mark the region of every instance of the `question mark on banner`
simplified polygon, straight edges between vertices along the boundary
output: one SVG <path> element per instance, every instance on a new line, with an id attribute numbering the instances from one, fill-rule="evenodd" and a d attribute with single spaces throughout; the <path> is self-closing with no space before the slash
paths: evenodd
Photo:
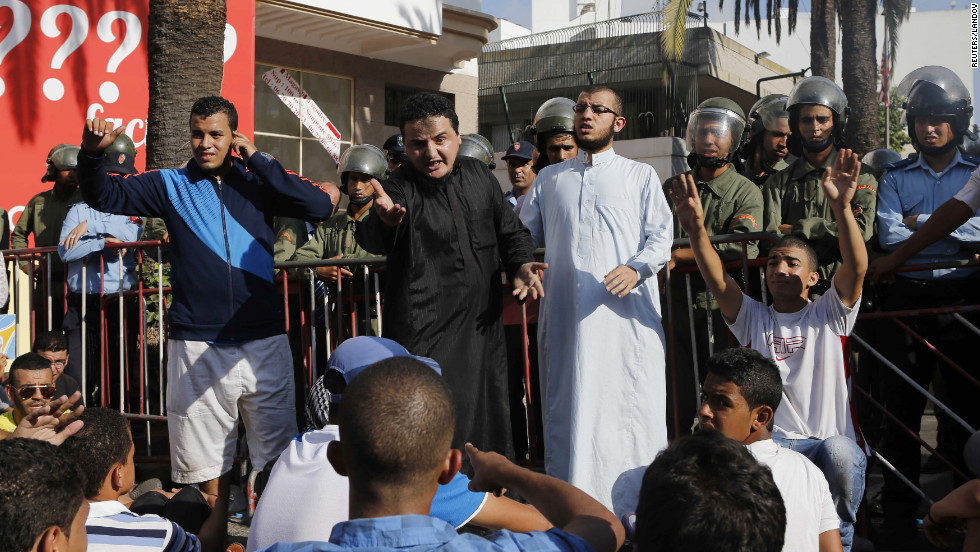
<path id="1" fill-rule="evenodd" d="M 223 63 L 226 63 L 230 59 L 237 49 L 237 31 L 231 24 L 226 23 L 224 34 L 223 49 Z"/>
<path id="2" fill-rule="evenodd" d="M 87 37 L 89 29 L 88 16 L 82 8 L 69 5 L 55 5 L 46 10 L 42 15 L 40 21 L 40 28 L 45 35 L 51 38 L 58 37 L 62 34 L 57 25 L 57 17 L 62 14 L 69 14 L 72 24 L 68 37 L 55 53 L 50 65 L 51 69 L 60 69 L 67 58 L 82 45 Z M 63 83 L 58 79 L 53 77 L 46 80 L 42 86 L 43 93 L 49 100 L 58 101 L 64 96 L 65 89 Z"/>
<path id="3" fill-rule="evenodd" d="M 30 10 L 27 5 L 18 0 L 0 0 L 0 8 L 6 7 L 11 9 L 12 13 L 12 18 L 11 29 L 0 43 L 0 65 L 2 63 L 7 54 L 26 38 L 30 30 L 32 20 L 32 16 Z M 0 97 L 5 91 L 5 82 L 0 77 Z"/>
<path id="4" fill-rule="evenodd" d="M 123 11 L 111 11 L 102 16 L 97 25 L 97 34 L 102 41 L 108 43 L 113 42 L 116 38 L 112 30 L 112 24 L 115 20 L 119 19 L 124 21 L 126 29 L 122 42 L 110 58 L 106 69 L 108 73 L 115 73 L 124 59 L 137 49 L 141 39 L 142 31 L 141 23 L 138 16 L 132 13 Z M 119 92 L 117 85 L 110 81 L 102 82 L 99 91 L 100 96 L 103 101 L 110 104 L 118 100 Z"/>

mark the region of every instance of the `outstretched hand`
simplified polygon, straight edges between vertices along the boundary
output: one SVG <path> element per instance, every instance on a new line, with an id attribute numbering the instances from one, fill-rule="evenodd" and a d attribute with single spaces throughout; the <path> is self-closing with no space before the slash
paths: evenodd
<path id="1" fill-rule="evenodd" d="M 825 169 L 821 184 L 824 194 L 835 211 L 846 209 L 850 210 L 850 202 L 856 192 L 858 179 L 860 175 L 861 165 L 858 155 L 848 148 L 840 151 L 833 167 Z"/>
<path id="2" fill-rule="evenodd" d="M 532 300 L 544 297 L 544 292 L 541 278 L 538 274 L 549 267 L 547 263 L 539 262 L 530 262 L 522 265 L 515 276 L 512 283 L 514 288 L 512 294 L 521 302 L 525 301 L 529 295 Z"/>
<path id="3" fill-rule="evenodd" d="M 484 452 L 467 442 L 464 446 L 464 451 L 469 458 L 473 468 L 473 473 L 469 485 L 469 489 L 474 492 L 487 492 L 492 493 L 496 496 L 501 496 L 506 490 L 501 482 L 501 472 L 515 465 L 503 456 L 495 452 Z"/>
<path id="4" fill-rule="evenodd" d="M 70 397 L 63 396 L 53 400 L 46 405 L 31 412 L 23 418 L 11 435 L 12 438 L 29 438 L 48 442 L 59 446 L 68 438 L 79 431 L 83 426 L 83 422 L 77 419 L 86 408 L 82 404 L 73 411 L 66 414 L 81 398 L 81 392 L 77 391 Z"/>
<path id="5" fill-rule="evenodd" d="M 866 273 L 866 279 L 873 284 L 884 283 L 891 283 L 895 281 L 895 272 L 903 263 L 898 260 L 893 253 L 882 257 L 878 258 L 871 262 Z"/>
<path id="6" fill-rule="evenodd" d="M 115 141 L 125 128 L 121 126 L 114 129 L 114 123 L 110 121 L 96 118 L 97 119 L 87 119 L 83 130 L 82 143 L 81 147 L 84 152 L 92 156 L 101 156 L 104 150 Z"/>
<path id="7" fill-rule="evenodd" d="M 678 219 L 682 227 L 688 235 L 692 235 L 697 229 L 703 227 L 704 216 L 703 207 L 699 196 L 695 179 L 689 174 L 681 174 L 674 180 L 670 193 Z"/>
<path id="8" fill-rule="evenodd" d="M 372 179 L 372 184 L 375 194 L 373 205 L 378 215 L 384 224 L 390 227 L 397 226 L 403 219 L 407 211 L 404 207 L 399 204 L 395 204 L 387 194 L 381 184 L 376 179 Z"/>

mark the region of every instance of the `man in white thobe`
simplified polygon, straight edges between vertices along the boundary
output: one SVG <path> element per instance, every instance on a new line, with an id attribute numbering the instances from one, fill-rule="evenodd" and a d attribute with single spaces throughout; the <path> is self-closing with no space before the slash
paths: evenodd
<path id="1" fill-rule="evenodd" d="M 652 167 L 618 156 L 611 147 L 613 135 L 625 126 L 619 95 L 604 86 L 592 86 L 580 94 L 575 109 L 575 137 L 581 153 L 575 158 L 542 169 L 528 195 L 520 217 L 538 244 L 547 241 L 545 287 L 539 315 L 539 356 L 547 473 L 579 487 L 620 515 L 635 509 L 644 469 L 667 444 L 665 410 L 664 342 L 656 275 L 670 257 L 672 218 L 658 175 Z"/>

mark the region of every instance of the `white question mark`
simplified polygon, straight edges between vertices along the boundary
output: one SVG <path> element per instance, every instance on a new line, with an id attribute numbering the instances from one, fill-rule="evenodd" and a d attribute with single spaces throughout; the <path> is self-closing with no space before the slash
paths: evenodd
<path id="1" fill-rule="evenodd" d="M 46 10 L 42 15 L 40 21 L 40 28 L 45 35 L 51 38 L 57 37 L 62 34 L 57 25 L 57 17 L 62 14 L 69 14 L 72 24 L 68 37 L 56 52 L 51 62 L 51 69 L 60 69 L 67 58 L 84 43 L 89 29 L 88 16 L 82 8 L 68 5 L 55 5 Z M 58 79 L 53 77 L 46 80 L 42 86 L 43 93 L 49 100 L 58 101 L 63 97 L 65 89 L 63 83 Z"/>
<path id="2" fill-rule="evenodd" d="M 139 17 L 133 13 L 122 11 L 111 11 L 102 16 L 97 25 L 97 34 L 102 41 L 108 43 L 113 42 L 116 38 L 112 30 L 112 24 L 115 20 L 119 19 L 124 21 L 126 29 L 122 42 L 110 58 L 106 69 L 108 73 L 115 73 L 122 61 L 138 47 L 141 39 L 142 29 Z M 99 92 L 101 99 L 108 104 L 114 103 L 119 98 L 119 89 L 113 82 L 107 81 L 100 85 Z"/>
<path id="3" fill-rule="evenodd" d="M 29 8 L 22 2 L 18 0 L 0 0 L 0 8 L 5 7 L 10 8 L 13 13 L 13 19 L 10 30 L 0 43 L 0 64 L 2 64 L 4 58 L 11 51 L 21 42 L 25 39 L 29 32 L 31 26 L 32 16 Z M 0 77 L 0 96 L 2 96 L 5 90 L 5 82 Z"/>

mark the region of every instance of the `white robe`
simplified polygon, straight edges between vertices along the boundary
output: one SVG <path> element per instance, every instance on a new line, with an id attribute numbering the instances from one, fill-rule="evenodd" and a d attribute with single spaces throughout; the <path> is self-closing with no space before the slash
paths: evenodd
<path id="1" fill-rule="evenodd" d="M 672 217 L 657 173 L 652 167 L 618 156 L 611 149 L 593 156 L 593 165 L 587 164 L 585 155 L 542 169 L 526 198 L 520 217 L 538 245 L 546 241 L 545 296 L 541 303 L 538 326 L 540 375 L 545 437 L 545 466 L 547 473 L 581 488 L 620 516 L 635 509 L 644 470 L 667 444 L 665 407 L 666 397 L 664 339 L 656 274 L 668 262 L 672 240 Z M 619 298 L 606 291 L 602 279 L 616 267 L 624 264 L 637 269 L 641 279 L 627 297 Z"/>

